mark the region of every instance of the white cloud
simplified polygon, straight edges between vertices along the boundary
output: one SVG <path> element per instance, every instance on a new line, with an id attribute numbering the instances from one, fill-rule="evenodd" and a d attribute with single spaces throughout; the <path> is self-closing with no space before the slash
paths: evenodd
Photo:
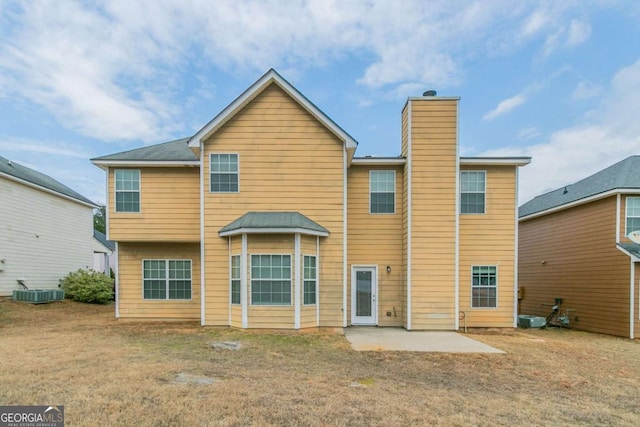
<path id="1" fill-rule="evenodd" d="M 591 26 L 587 23 L 581 22 L 576 20 L 572 20 L 569 27 L 567 36 L 566 45 L 568 47 L 576 46 L 583 43 L 590 37 L 591 33 Z"/>
<path id="2" fill-rule="evenodd" d="M 512 97 L 503 100 L 499 102 L 497 106 L 492 110 L 486 113 L 483 117 L 484 120 L 491 120 L 497 117 L 507 113 L 513 110 L 526 102 L 526 98 L 523 94 L 519 94 Z"/>
<path id="3" fill-rule="evenodd" d="M 36 153 L 43 154 L 48 154 L 83 159 L 87 159 L 93 156 L 92 154 L 80 147 L 75 145 L 54 141 L 44 141 L 40 140 L 34 141 L 23 139 L 9 138 L 11 139 L 0 139 L 0 150 L 4 152 Z"/>
<path id="4" fill-rule="evenodd" d="M 530 40 L 561 28 L 567 7 L 551 3 L 540 6 L 536 3 L 515 4 L 498 0 L 465 3 L 409 1 L 401 2 L 358 0 L 343 2 L 336 0 L 313 0 L 287 3 L 285 8 L 279 0 L 253 1 L 184 2 L 173 0 L 158 0 L 151 3 L 126 0 L 111 0 L 98 6 L 80 1 L 42 1 L 0 7 L 0 81 L 5 95 L 19 96 L 45 108 L 62 124 L 83 134 L 105 140 L 132 140 L 154 141 L 185 129 L 178 124 L 187 122 L 178 95 L 192 78 L 190 64 L 195 64 L 199 73 L 212 68 L 221 69 L 230 74 L 249 73 L 252 77 L 272 67 L 289 70 L 291 74 L 350 56 L 364 59 L 365 66 L 358 82 L 386 96 L 405 96 L 408 87 L 443 89 L 458 84 L 463 77 L 461 63 L 469 57 L 503 55 Z M 577 44 L 588 32 L 583 24 L 576 21 L 570 25 L 570 40 Z"/>
<path id="5" fill-rule="evenodd" d="M 547 36 L 543 50 L 543 54 L 546 56 L 550 55 L 560 48 L 565 49 L 574 47 L 582 44 L 589 39 L 592 30 L 590 24 L 573 19 L 568 26 L 562 26 L 554 32 Z"/>
<path id="6" fill-rule="evenodd" d="M 636 116 L 637 99 L 640 95 L 640 60 L 634 64 L 618 71 L 611 81 L 610 88 L 597 109 L 589 113 L 582 123 L 553 132 L 545 142 L 529 146 L 502 148 L 481 153 L 488 156 L 505 156 L 528 155 L 533 157 L 532 163 L 521 171 L 520 192 L 520 203 L 524 202 L 535 196 L 556 188 L 573 183 L 631 155 L 640 154 L 640 124 Z"/>
<path id="7" fill-rule="evenodd" d="M 602 92 L 602 88 L 599 86 L 585 81 L 581 81 L 574 90 L 571 96 L 572 100 L 585 100 L 593 98 L 599 96 Z"/>
<path id="8" fill-rule="evenodd" d="M 529 127 L 527 128 L 521 129 L 518 133 L 516 137 L 520 140 L 529 140 L 537 137 L 540 136 L 540 132 L 538 128 L 536 127 Z"/>

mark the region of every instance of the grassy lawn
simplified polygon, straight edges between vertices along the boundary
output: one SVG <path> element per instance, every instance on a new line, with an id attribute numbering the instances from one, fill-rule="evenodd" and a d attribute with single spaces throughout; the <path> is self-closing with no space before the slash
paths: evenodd
<path id="1" fill-rule="evenodd" d="M 91 306 L 68 301 L 37 306 L 0 300 L 0 405 L 35 404 L 39 405 L 64 404 L 67 425 L 135 425 L 139 426 L 214 425 L 335 425 L 339 426 L 462 425 L 640 425 L 640 343 L 624 339 L 558 329 L 517 331 L 503 334 L 470 334 L 474 338 L 508 353 L 472 355 L 352 351 L 342 335 L 323 333 L 257 333 L 179 323 L 124 323 L 113 319 L 113 306 Z M 179 373 L 216 379 L 212 384 L 181 384 L 174 382 Z M 209 348 L 210 341 L 240 341 L 243 347 L 238 351 Z"/>

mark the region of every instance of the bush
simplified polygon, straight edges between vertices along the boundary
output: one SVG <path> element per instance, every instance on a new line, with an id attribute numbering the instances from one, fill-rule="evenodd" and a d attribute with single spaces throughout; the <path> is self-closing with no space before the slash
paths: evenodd
<path id="1" fill-rule="evenodd" d="M 60 286 L 65 292 L 65 297 L 79 302 L 99 304 L 105 304 L 113 299 L 113 279 L 102 273 L 92 270 L 86 270 L 81 269 L 70 273 L 60 281 Z"/>

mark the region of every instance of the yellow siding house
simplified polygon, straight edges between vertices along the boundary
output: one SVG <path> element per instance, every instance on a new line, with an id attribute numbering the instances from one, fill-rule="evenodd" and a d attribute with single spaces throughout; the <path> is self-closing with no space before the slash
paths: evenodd
<path id="1" fill-rule="evenodd" d="M 517 168 L 529 164 L 530 158 L 460 158 L 458 150 L 458 98 L 428 96 L 409 98 L 402 112 L 401 154 L 396 157 L 355 157 L 357 142 L 273 69 L 269 71 L 191 137 L 91 159 L 107 173 L 107 237 L 118 242 L 116 317 L 126 319 L 198 320 L 203 325 L 295 329 L 365 325 L 394 326 L 420 330 L 457 330 L 463 324 L 469 327 L 515 327 Z"/>

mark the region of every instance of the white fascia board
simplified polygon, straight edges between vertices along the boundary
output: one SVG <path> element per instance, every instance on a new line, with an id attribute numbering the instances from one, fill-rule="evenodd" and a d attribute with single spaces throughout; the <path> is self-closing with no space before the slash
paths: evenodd
<path id="1" fill-rule="evenodd" d="M 6 178 L 13 181 L 21 184 L 44 192 L 79 204 L 90 207 L 95 209 L 99 207 L 99 205 L 88 203 L 70 196 L 66 195 L 42 186 L 23 180 L 12 175 L 7 174 L 0 172 L 0 177 Z"/>
<path id="2" fill-rule="evenodd" d="M 298 233 L 302 235 L 308 235 L 324 237 L 330 236 L 328 232 L 317 231 L 300 228 L 242 228 L 218 233 L 220 237 L 232 236 L 244 234 L 293 234 Z"/>
<path id="3" fill-rule="evenodd" d="M 200 160 L 184 161 L 152 161 L 130 160 L 92 160 L 93 164 L 103 169 L 110 167 L 182 167 L 193 167 L 200 166 Z"/>
<path id="4" fill-rule="evenodd" d="M 457 101 L 458 101 L 462 98 L 459 96 L 447 96 L 449 97 L 441 96 L 418 96 L 416 97 L 410 97 L 409 96 L 408 101 L 422 100 L 420 101 L 452 101 L 450 100 Z"/>
<path id="5" fill-rule="evenodd" d="M 202 138 L 229 120 L 247 103 L 254 98 L 267 87 L 270 83 L 274 82 L 292 97 L 311 114 L 328 128 L 340 139 L 343 141 L 348 148 L 357 148 L 357 143 L 354 139 L 338 126 L 324 113 L 304 96 L 294 87 L 279 75 L 275 70 L 271 69 L 246 90 L 237 98 L 188 140 L 188 147 L 199 147 Z"/>
<path id="6" fill-rule="evenodd" d="M 532 158 L 528 157 L 460 157 L 459 161 L 461 165 L 489 165 L 487 166 L 500 165 L 523 166 L 530 164 Z"/>
<path id="7" fill-rule="evenodd" d="M 403 165 L 407 162 L 405 158 L 353 158 L 351 162 L 352 165 L 370 165 L 375 166 L 396 165 Z"/>
<path id="8" fill-rule="evenodd" d="M 544 210 L 527 215 L 519 218 L 520 223 L 521 222 L 541 216 L 549 214 L 583 204 L 591 202 L 611 196 L 618 194 L 640 194 L 640 189 L 614 189 L 588 197 L 587 197 L 568 203 Z"/>

